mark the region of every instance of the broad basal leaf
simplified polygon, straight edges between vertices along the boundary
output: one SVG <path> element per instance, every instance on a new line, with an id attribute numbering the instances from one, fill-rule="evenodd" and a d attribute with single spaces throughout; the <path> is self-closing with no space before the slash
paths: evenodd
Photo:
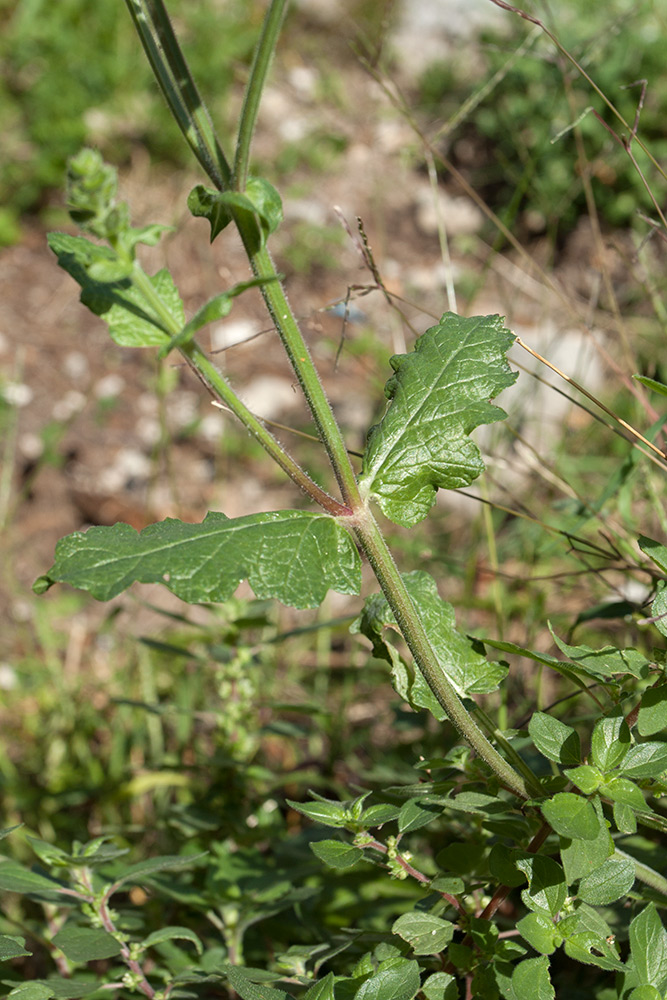
<path id="1" fill-rule="evenodd" d="M 402 576 L 419 614 L 442 669 L 449 680 L 461 695 L 495 691 L 506 675 L 506 668 L 496 663 L 488 662 L 474 642 L 456 629 L 454 608 L 439 597 L 435 580 L 426 572 L 416 571 Z M 392 673 L 396 689 L 412 706 L 426 708 L 441 721 L 447 716 L 418 670 L 402 660 L 384 633 L 385 628 L 396 624 L 393 613 L 383 595 L 377 594 L 367 600 L 362 614 L 352 627 L 352 631 L 360 631 L 373 642 L 375 655 L 388 659 L 392 664 Z"/>
<path id="2" fill-rule="evenodd" d="M 101 265 L 114 263 L 115 257 L 112 251 L 82 238 L 60 233 L 50 233 L 48 239 L 49 245 L 57 256 L 59 266 L 68 272 L 81 287 L 80 300 L 94 313 L 108 322 L 111 338 L 120 346 L 135 347 L 161 346 L 170 340 L 171 333 L 163 318 L 157 315 L 141 293 L 128 278 L 116 281 L 100 281 Z M 155 291 L 179 328 L 184 327 L 185 319 L 183 306 L 170 274 L 164 269 L 149 279 Z"/>
<path id="3" fill-rule="evenodd" d="M 360 479 L 362 495 L 374 497 L 386 516 L 399 525 L 411 526 L 423 519 L 434 502 L 437 488 L 455 489 L 469 485 L 485 469 L 479 450 L 468 436 L 476 427 L 503 419 L 506 413 L 488 401 L 515 381 L 516 374 L 510 371 L 505 355 L 515 338 L 504 326 L 499 316 L 465 318 L 447 312 L 438 325 L 427 330 L 417 341 L 413 353 L 393 357 L 390 362 L 396 374 L 386 383 L 385 392 L 390 402 L 382 421 L 370 429 Z"/>
<path id="4" fill-rule="evenodd" d="M 247 579 L 258 598 L 276 598 L 286 604 L 299 608 L 319 606 L 329 588 L 345 593 L 358 593 L 360 586 L 360 559 L 349 534 L 332 517 L 307 512 L 279 511 L 229 519 L 221 512 L 210 512 L 201 524 L 188 524 L 172 518 L 152 525 L 138 533 L 126 524 L 90 528 L 86 533 L 76 532 L 58 541 L 54 566 L 34 584 L 39 594 L 58 581 L 90 592 L 97 600 L 109 600 L 135 582 L 164 584 L 180 598 L 190 603 L 223 601 L 230 598 L 242 580 Z"/>

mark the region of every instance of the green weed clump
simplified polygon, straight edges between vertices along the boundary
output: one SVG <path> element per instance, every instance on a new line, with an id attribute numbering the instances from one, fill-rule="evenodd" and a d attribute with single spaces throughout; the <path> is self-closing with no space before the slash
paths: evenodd
<path id="1" fill-rule="evenodd" d="M 79 717 L 73 710 L 86 696 L 56 676 L 49 718 L 55 752 L 44 761 L 39 801 L 23 799 L 10 767 L 11 824 L 0 833 L 14 853 L 0 862 L 0 888 L 8 894 L 0 937 L 9 997 L 43 1000 L 108 994 L 155 998 L 239 995 L 243 1000 L 439 1000 L 593 996 L 600 1000 L 660 1000 L 667 995 L 667 936 L 659 912 L 666 907 L 667 681 L 667 546 L 651 535 L 665 516 L 651 482 L 667 470 L 660 415 L 642 432 L 582 388 L 606 430 L 624 443 L 601 491 L 587 493 L 586 469 L 574 476 L 579 492 L 540 464 L 567 497 L 555 517 L 498 504 L 495 516 L 512 518 L 506 533 L 489 516 L 484 523 L 494 579 L 489 598 L 499 627 L 469 633 L 456 624 L 465 608 L 442 600 L 439 580 L 423 566 L 401 573 L 389 545 L 431 517 L 439 491 L 467 489 L 486 468 L 471 432 L 507 417 L 494 400 L 517 382 L 506 353 L 519 340 L 500 316 L 443 312 L 406 352 L 391 357 L 383 408 L 359 456 L 349 453 L 268 249 L 283 220 L 281 196 L 249 167 L 260 98 L 284 18 L 284 0 L 269 3 L 249 76 L 232 157 L 206 112 L 161 0 L 127 0 L 128 10 L 170 111 L 210 184 L 194 187 L 187 207 L 209 225 L 211 240 L 235 226 L 253 276 L 220 292 L 188 318 L 177 286 L 166 268 L 151 274 L 141 265 L 138 247 L 159 245 L 167 226 L 132 226 L 129 206 L 117 198 L 117 175 L 96 150 L 84 149 L 68 162 L 68 205 L 80 233 L 51 232 L 48 242 L 61 267 L 80 285 L 82 303 L 107 323 L 115 344 L 180 357 L 300 491 L 294 508 L 233 517 L 211 510 L 200 524 L 169 518 L 138 532 L 123 522 L 71 534 L 58 543 L 53 564 L 34 585 L 37 595 L 63 583 L 108 602 L 136 583 L 164 586 L 186 604 L 208 607 L 205 625 L 177 614 L 167 641 L 144 640 L 112 699 Z M 199 331 L 227 314 L 249 289 L 258 289 L 304 396 L 331 475 L 313 478 L 241 399 L 199 342 Z M 541 589 L 528 614 L 532 583 L 511 572 L 512 551 L 518 538 L 552 586 L 561 565 L 614 581 L 584 606 L 564 587 L 571 604 L 536 634 Z M 362 558 L 378 585 L 348 617 L 332 618 L 326 608 L 329 590 L 353 598 L 362 590 Z M 664 399 L 667 386 L 644 371 L 635 377 L 633 412 L 651 413 L 643 389 Z M 320 611 L 308 625 L 281 629 L 274 604 Z M 358 244 L 376 288 L 391 300 L 361 226 Z M 310 631 L 317 639 L 317 664 L 311 677 L 300 663 Z M 421 562 L 440 573 L 433 532 Z M 641 490 L 639 516 L 625 516 L 633 484 Z M 468 587 L 478 568 L 474 551 L 459 572 Z M 88 798 L 96 800 L 82 838 L 75 831 Z M 257 600 L 234 597 L 244 579 Z M 104 766 L 84 745 L 97 738 Z M 400 703 L 384 693 L 389 676 Z M 39 758 L 23 751 L 37 776 Z M 641 597 L 623 586 L 642 581 Z M 60 804 L 71 814 L 56 823 Z"/>

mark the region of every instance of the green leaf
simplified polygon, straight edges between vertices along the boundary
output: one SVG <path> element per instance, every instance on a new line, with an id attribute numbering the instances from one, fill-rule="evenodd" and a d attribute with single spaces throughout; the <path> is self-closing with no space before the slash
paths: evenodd
<path id="1" fill-rule="evenodd" d="M 629 749 L 622 762 L 621 771 L 625 776 L 638 778 L 647 777 L 658 777 L 667 770 L 667 743 L 659 742 L 648 742 L 640 744 L 636 744 Z"/>
<path id="2" fill-rule="evenodd" d="M 7 997 L 13 1000 L 49 1000 L 49 998 L 56 998 L 56 1000 L 77 1000 L 99 990 L 99 981 L 83 981 L 60 979 L 34 980 L 23 983 L 11 990 Z"/>
<path id="3" fill-rule="evenodd" d="M 649 904 L 630 922 L 629 933 L 630 948 L 634 966 L 640 985 L 651 985 L 659 987 L 667 976 L 667 935 L 653 903 Z"/>
<path id="4" fill-rule="evenodd" d="M 536 951 L 542 954 L 548 955 L 553 953 L 557 948 L 556 940 L 559 936 L 551 919 L 545 914 L 541 912 L 531 912 L 517 922 L 516 928 L 527 943 Z"/>
<path id="5" fill-rule="evenodd" d="M 4 839 L 12 833 L 21 828 L 24 824 L 20 823 L 7 828 L 3 828 L 0 832 L 0 840 Z"/>
<path id="6" fill-rule="evenodd" d="M 231 222 L 235 214 L 239 220 L 251 241 L 249 252 L 257 252 L 265 243 L 267 237 L 279 227 L 283 218 L 281 198 L 275 188 L 268 182 L 260 178 L 249 178 L 245 192 L 229 191 L 221 192 L 198 184 L 191 192 L 187 202 L 190 212 L 196 217 L 204 217 L 209 221 L 211 229 L 210 242 Z"/>
<path id="7" fill-rule="evenodd" d="M 664 396 L 667 396 L 667 386 L 660 382 L 651 378 L 637 374 L 634 374 L 632 377 L 639 382 L 648 388 Z M 633 996 L 632 1000 L 634 1000 Z"/>
<path id="8" fill-rule="evenodd" d="M 318 606 L 329 588 L 345 593 L 358 593 L 360 586 L 360 558 L 349 533 L 330 516 L 298 511 L 280 511 L 229 519 L 221 512 L 210 512 L 201 524 L 190 524 L 170 519 L 151 525 L 139 533 L 123 522 L 110 527 L 95 527 L 66 536 L 57 543 L 54 567 L 34 585 L 40 593 L 57 581 L 89 591 L 97 600 L 109 600 L 135 582 L 164 584 L 177 596 L 190 603 L 223 601 L 231 597 L 241 581 L 247 578 L 258 599 L 273 597 L 297 608 Z"/>
<path id="9" fill-rule="evenodd" d="M 667 684 L 663 683 L 658 686 L 650 688 L 643 693 L 638 714 L 637 725 L 639 734 L 644 737 L 653 735 L 667 728 Z"/>
<path id="10" fill-rule="evenodd" d="M 229 290 L 216 296 L 199 309 L 178 334 L 171 338 L 169 342 L 160 348 L 157 358 L 164 358 L 173 349 L 181 346 L 191 340 L 197 331 L 209 323 L 225 317 L 230 313 L 233 303 L 233 299 L 250 288 L 260 286 L 277 279 L 276 275 L 268 278 L 261 277 L 238 283 Z"/>
<path id="11" fill-rule="evenodd" d="M 593 763 L 597 765 L 603 773 L 610 771 L 619 765 L 629 750 L 631 743 L 631 733 L 621 713 L 615 716 L 599 719 L 593 730 L 591 746 L 591 754 Z"/>
<path id="12" fill-rule="evenodd" d="M 656 541 L 644 535 L 639 535 L 638 542 L 640 548 L 663 572 L 667 574 L 667 547 Z"/>
<path id="13" fill-rule="evenodd" d="M 401 811 L 400 807 L 387 803 L 379 803 L 364 810 L 358 822 L 365 828 L 379 827 L 390 821 L 397 819 Z"/>
<path id="14" fill-rule="evenodd" d="M 517 866 L 517 861 L 528 856 L 526 852 L 507 847 L 497 842 L 491 849 L 488 859 L 489 870 L 495 879 L 503 885 L 511 887 L 517 887 L 526 881 L 525 875 Z"/>
<path id="15" fill-rule="evenodd" d="M 582 879 L 579 886 L 578 897 L 589 904 L 598 906 L 610 904 L 628 893 L 635 881 L 635 867 L 632 861 L 626 858 L 610 857 L 603 862 L 601 866 Z"/>
<path id="16" fill-rule="evenodd" d="M 600 793 L 611 800 L 622 804 L 636 810 L 643 811 L 647 811 L 647 805 L 642 792 L 634 783 L 625 778 L 619 777 L 612 777 L 605 782 L 600 788 Z"/>
<path id="17" fill-rule="evenodd" d="M 554 1000 L 555 994 L 549 975 L 549 959 L 544 956 L 539 958 L 527 959 L 519 963 L 514 970 L 512 976 L 512 986 L 516 1000 Z"/>
<path id="18" fill-rule="evenodd" d="M 334 986 L 335 978 L 333 972 L 329 972 L 324 978 L 316 982 L 311 986 L 301 1000 L 335 1000 L 334 995 Z"/>
<path id="19" fill-rule="evenodd" d="M 240 966 L 225 966 L 224 973 L 230 984 L 237 994 L 244 1000 L 288 1000 L 288 994 L 282 990 L 275 989 L 263 983 L 257 984 L 253 982 L 248 971 Z"/>
<path id="20" fill-rule="evenodd" d="M 577 732 L 571 727 L 551 716 L 541 712 L 534 712 L 528 726 L 528 730 L 535 747 L 548 759 L 564 765 L 578 764 L 581 758 L 580 740 Z"/>
<path id="21" fill-rule="evenodd" d="M 231 206 L 220 197 L 221 192 L 208 188 L 203 185 L 197 185 L 190 193 L 187 200 L 187 206 L 193 216 L 206 218 L 210 224 L 210 242 L 212 243 L 222 230 L 232 222 L 232 216 L 230 210 Z"/>
<path id="22" fill-rule="evenodd" d="M 104 247 L 98 246 L 83 238 L 61 233 L 50 233 L 48 239 L 49 245 L 58 258 L 58 264 L 71 275 L 81 287 L 80 301 L 108 323 L 111 337 L 119 346 L 136 347 L 163 346 L 170 338 L 171 331 L 162 318 L 155 314 L 152 307 L 128 278 L 114 282 L 100 281 L 90 275 L 91 264 L 116 260 L 113 252 Z M 179 329 L 185 322 L 183 306 L 170 274 L 164 269 L 148 279 Z"/>
<path id="23" fill-rule="evenodd" d="M 463 880 L 457 876 L 451 875 L 440 875 L 435 877 L 429 884 L 431 890 L 442 893 L 447 893 L 451 895 L 458 895 L 463 894 L 465 887 Z"/>
<path id="24" fill-rule="evenodd" d="M 431 974 L 424 982 L 421 991 L 426 1000 L 458 1000 L 459 996 L 459 992 L 454 977 L 447 973 L 439 972 Z"/>
<path id="25" fill-rule="evenodd" d="M 418 962 L 402 958 L 391 958 L 380 963 L 377 972 L 369 977 L 360 987 L 355 994 L 355 1000 L 412 1000 L 420 988 L 420 978 Z"/>
<path id="26" fill-rule="evenodd" d="M 627 834 L 633 834 L 637 832 L 637 821 L 634 809 L 620 802 L 614 802 L 613 807 L 613 817 L 616 827 L 620 833 Z"/>
<path id="27" fill-rule="evenodd" d="M 593 807 L 597 816 L 599 825 L 598 833 L 595 839 L 562 839 L 560 853 L 568 885 L 588 875 L 602 864 L 606 859 L 614 853 L 614 845 L 608 828 L 605 821 L 601 803 L 597 797 L 593 801 Z"/>
<path id="28" fill-rule="evenodd" d="M 591 930 L 573 934 L 567 938 L 564 944 L 564 949 L 567 955 L 577 961 L 610 971 L 624 971 L 625 967 L 619 960 L 605 939 Z"/>
<path id="29" fill-rule="evenodd" d="M 189 869 L 200 859 L 206 856 L 207 851 L 198 854 L 183 856 L 177 855 L 157 856 L 130 866 L 121 873 L 114 883 L 114 891 L 127 882 L 140 883 L 146 878 L 163 871 L 177 871 Z"/>
<path id="30" fill-rule="evenodd" d="M 485 469 L 479 450 L 468 436 L 480 424 L 491 423 L 505 417 L 504 411 L 488 402 L 518 377 L 510 371 L 505 354 L 515 339 L 498 316 L 465 318 L 446 312 L 437 326 L 430 328 L 417 341 L 411 354 L 393 356 L 390 362 L 396 374 L 386 383 L 385 392 L 390 402 L 382 421 L 370 429 L 360 477 L 361 495 L 374 497 L 385 515 L 395 523 L 409 527 L 419 522 L 428 514 L 439 488 L 455 489 L 469 485 Z"/>
<path id="31" fill-rule="evenodd" d="M 121 949 L 119 942 L 105 930 L 98 928 L 81 927 L 68 923 L 53 937 L 53 944 L 61 950 L 70 961 L 80 963 L 111 958 L 119 954 Z"/>
<path id="32" fill-rule="evenodd" d="M 640 986 L 633 990 L 629 995 L 628 1000 L 663 1000 L 663 994 L 653 986 Z"/>
<path id="33" fill-rule="evenodd" d="M 328 866 L 338 870 L 346 870 L 355 866 L 361 859 L 364 853 L 361 849 L 339 841 L 331 840 L 314 841 L 309 845 L 314 854 Z"/>
<path id="34" fill-rule="evenodd" d="M 456 630 L 454 607 L 440 599 L 435 580 L 426 572 L 417 571 L 401 575 L 426 630 L 443 672 L 461 695 L 493 692 L 505 677 L 508 669 L 499 664 L 489 663 L 479 650 L 479 645 Z M 384 629 L 396 625 L 395 618 L 383 594 L 375 594 L 366 600 L 363 612 L 350 631 L 365 634 L 374 645 L 374 654 L 390 661 L 393 667 L 392 674 L 397 692 L 414 707 L 428 709 L 441 722 L 446 716 L 444 711 L 426 683 L 420 671 L 404 662 L 391 645 L 391 640 L 385 637 Z"/>
<path id="35" fill-rule="evenodd" d="M 25 949 L 25 940 L 19 936 L 0 935 L 0 961 L 5 961 L 19 957 L 30 956 L 33 954 Z"/>
<path id="36" fill-rule="evenodd" d="M 409 833 L 422 828 L 434 820 L 442 816 L 443 810 L 442 805 L 426 802 L 416 799 L 409 799 L 401 808 L 398 820 L 398 829 L 401 834 Z"/>
<path id="37" fill-rule="evenodd" d="M 578 767 L 565 769 L 564 773 L 582 792 L 585 795 L 593 794 L 599 787 L 604 778 L 599 769 L 590 765 L 581 765 Z"/>
<path id="38" fill-rule="evenodd" d="M 317 801 L 304 803 L 297 802 L 287 799 L 287 803 L 290 807 L 314 821 L 331 827 L 344 828 L 348 822 L 347 810 L 345 804 L 319 798 Z"/>
<path id="39" fill-rule="evenodd" d="M 528 889 L 524 889 L 521 894 L 524 904 L 531 910 L 547 910 L 553 917 L 561 910 L 567 895 L 567 888 L 563 868 L 552 859 L 545 856 L 533 854 L 517 859 L 516 864 L 517 868 L 525 874 L 529 883 Z"/>
<path id="40" fill-rule="evenodd" d="M 194 944 L 196 950 L 198 955 L 203 955 L 203 946 L 201 941 L 197 935 L 190 929 L 186 927 L 168 926 L 160 929 L 150 934 L 142 940 L 142 944 L 143 948 L 149 948 L 168 940 L 187 940 Z"/>
<path id="41" fill-rule="evenodd" d="M 664 635 L 667 635 L 667 585 L 662 581 L 660 581 L 656 595 L 651 607 L 651 615 L 654 620 L 655 627 Z"/>
<path id="42" fill-rule="evenodd" d="M 279 228 L 283 220 L 283 210 L 281 197 L 277 190 L 264 178 L 249 177 L 246 186 L 245 193 L 252 203 L 255 212 L 260 221 L 265 239 Z"/>
<path id="43" fill-rule="evenodd" d="M 577 668 L 577 672 L 597 680 L 603 680 L 608 679 L 618 674 L 629 674 L 638 678 L 644 678 L 648 676 L 650 661 L 635 649 L 631 648 L 621 650 L 614 646 L 607 646 L 597 650 L 585 645 L 573 646 L 569 645 L 557 637 L 549 625 L 551 634 L 557 646 L 570 660 Z"/>
<path id="44" fill-rule="evenodd" d="M 7 860 L 0 862 L 0 890 L 21 893 L 38 893 L 43 891 L 58 892 L 62 891 L 62 886 L 59 882 L 37 872 L 27 868 L 15 861 Z"/>
<path id="45" fill-rule="evenodd" d="M 600 821 L 592 805 L 586 798 L 572 793 L 567 792 L 554 795 L 552 799 L 547 801 L 541 806 L 541 810 L 546 820 L 559 835 L 572 839 L 594 840 L 598 836 L 600 825 Z"/>
<path id="46" fill-rule="evenodd" d="M 397 934 L 411 945 L 415 955 L 435 955 L 443 951 L 454 937 L 455 925 L 449 921 L 445 920 L 426 912 L 415 911 L 401 915 L 394 923 L 392 927 L 392 933 Z"/>

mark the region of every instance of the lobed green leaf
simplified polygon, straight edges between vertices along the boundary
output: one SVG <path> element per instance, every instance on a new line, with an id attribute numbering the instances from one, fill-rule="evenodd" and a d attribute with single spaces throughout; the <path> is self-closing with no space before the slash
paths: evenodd
<path id="1" fill-rule="evenodd" d="M 485 469 L 479 450 L 468 436 L 479 425 L 505 418 L 504 411 L 488 402 L 503 389 L 512 384 L 518 376 L 510 371 L 505 355 L 515 338 L 504 326 L 499 316 L 465 318 L 446 312 L 438 325 L 426 331 L 416 342 L 412 353 L 391 358 L 394 375 L 386 384 L 385 393 L 391 402 L 382 420 L 370 429 L 360 477 L 362 495 L 375 498 L 385 515 L 395 523 L 409 527 L 422 520 L 433 505 L 438 488 L 454 489 L 469 485 Z"/>
<path id="2" fill-rule="evenodd" d="M 358 593 L 360 586 L 360 559 L 349 533 L 328 515 L 297 511 L 280 511 L 229 519 L 220 512 L 210 512 L 201 524 L 190 524 L 170 519 L 151 525 L 139 533 L 122 522 L 110 527 L 95 527 L 66 536 L 57 543 L 54 566 L 34 586 L 41 593 L 57 581 L 88 591 L 99 600 L 109 600 L 134 583 L 162 583 L 188 603 L 223 601 L 231 597 L 241 581 L 247 578 L 258 598 L 274 598 L 298 608 L 319 606 L 329 588 L 345 593 Z"/>

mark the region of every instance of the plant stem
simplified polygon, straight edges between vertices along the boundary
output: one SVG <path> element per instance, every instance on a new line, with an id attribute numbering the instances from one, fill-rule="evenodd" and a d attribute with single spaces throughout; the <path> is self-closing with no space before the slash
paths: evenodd
<path id="1" fill-rule="evenodd" d="M 128 9 L 157 82 L 175 120 L 200 164 L 219 190 L 229 189 L 231 182 L 231 170 L 217 137 L 209 115 L 201 98 L 175 36 L 162 0 L 125 0 Z"/>
<path id="2" fill-rule="evenodd" d="M 232 185 L 237 190 L 243 192 L 246 186 L 249 166 L 250 148 L 258 113 L 261 95 L 278 40 L 287 0 L 272 0 L 263 23 L 262 33 L 255 51 L 241 113 L 235 156 Z"/>
<path id="3" fill-rule="evenodd" d="M 225 378 L 193 340 L 182 345 L 178 350 L 203 381 L 225 405 L 243 424 L 287 475 L 318 504 L 333 516 L 349 515 L 351 511 L 316 484 L 292 458 L 266 427 L 243 403 L 228 384 Z M 180 332 L 180 325 L 158 294 L 149 278 L 136 262 L 132 274 L 132 281 L 150 305 L 166 334 L 171 338 Z"/>
<path id="4" fill-rule="evenodd" d="M 292 479 L 330 512 L 354 516 L 345 519 L 352 528 L 375 573 L 419 669 L 455 727 L 499 777 L 500 781 L 524 800 L 531 797 L 525 781 L 494 748 L 465 709 L 459 697 L 440 666 L 413 603 L 374 518 L 361 499 L 355 474 L 340 430 L 267 248 L 256 249 L 256 229 L 252 222 L 232 209 L 232 215 L 244 243 L 254 275 L 262 279 L 261 292 L 307 402 L 322 441 L 325 446 L 346 507 L 338 504 L 338 512 L 331 508 L 338 503 L 317 488 L 258 420 L 240 402 L 222 376 L 195 345 L 183 345 L 181 351 Z M 161 0 L 126 0 L 156 75 L 175 116 L 204 169 L 219 188 L 226 179 L 211 170 L 211 163 L 200 155 L 198 142 L 211 143 L 208 134 L 199 135 L 199 121 L 192 119 L 185 128 L 181 115 L 184 109 L 193 114 L 193 93 L 197 111 L 204 109 L 173 33 Z M 284 0 L 271 0 L 248 85 L 235 162 L 236 184 L 247 171 L 248 157 L 260 95 L 276 43 Z M 145 25 L 135 13 L 136 8 L 151 19 L 164 51 L 145 40 Z M 144 284 L 154 292 L 147 277 Z"/>
<path id="5" fill-rule="evenodd" d="M 415 661 L 436 698 L 461 736 L 469 743 L 499 778 L 502 783 L 521 798 L 526 799 L 532 797 L 526 782 L 496 750 L 469 714 L 439 663 L 403 580 L 377 524 L 368 510 L 363 518 L 358 518 L 354 530 L 360 544 L 372 567 Z"/>

